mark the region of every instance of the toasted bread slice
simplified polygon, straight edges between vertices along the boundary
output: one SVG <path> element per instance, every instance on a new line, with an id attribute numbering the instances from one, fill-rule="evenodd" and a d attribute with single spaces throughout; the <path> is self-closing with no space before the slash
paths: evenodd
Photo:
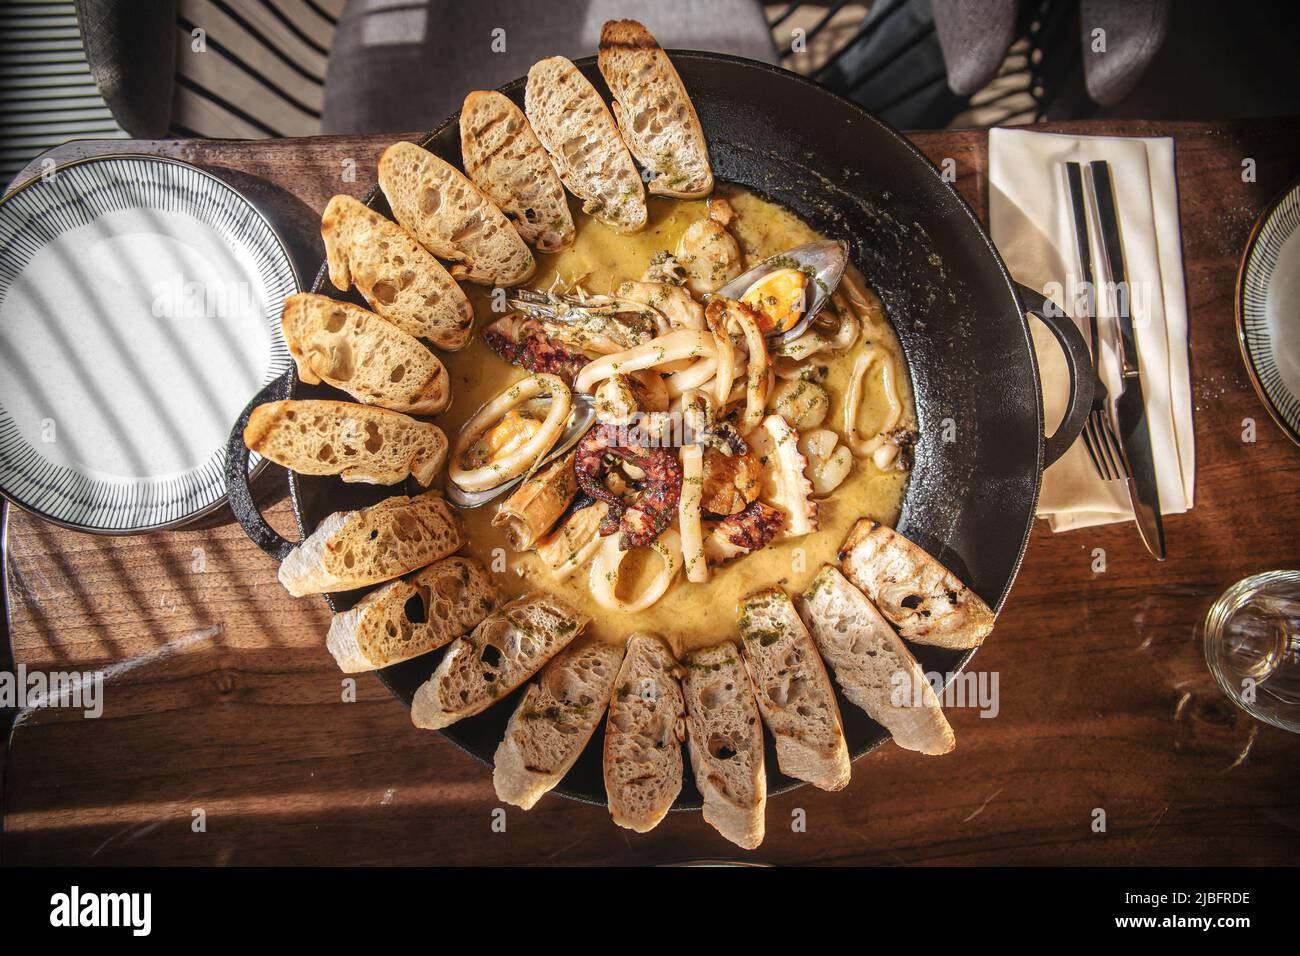
<path id="1" fill-rule="evenodd" d="M 745 666 L 765 723 L 773 734 L 779 767 L 784 773 L 825 790 L 839 790 L 850 781 L 851 765 L 834 690 L 813 642 L 787 593 L 777 586 L 756 592 L 741 602 L 740 629 Z"/>
<path id="2" fill-rule="evenodd" d="M 640 164 L 655 174 L 648 187 L 651 194 L 690 199 L 702 198 L 712 193 L 714 182 L 705 139 L 695 108 L 676 69 L 650 32 L 635 19 L 605 22 L 600 38 L 598 65 L 614 97 L 612 108 L 624 141 Z"/>
<path id="3" fill-rule="evenodd" d="M 840 549 L 839 554 L 844 575 L 865 594 L 906 639 L 920 643 L 952 648 L 977 647 L 994 627 L 994 614 L 984 601 L 924 549 L 880 522 L 864 518 L 857 522 Z"/>
<path id="4" fill-rule="evenodd" d="M 287 297 L 281 322 L 283 334 L 302 381 L 309 384 L 324 382 L 347 392 L 361 402 L 411 414 L 432 415 L 444 410 L 450 402 L 450 382 L 442 362 L 414 337 L 366 309 L 322 295 L 304 293 Z"/>
<path id="5" fill-rule="evenodd" d="M 395 581 L 369 594 L 349 610 L 334 615 L 325 644 L 343 672 L 354 673 L 374 670 L 425 654 L 472 630 L 500 602 L 499 592 L 483 565 L 472 559 L 454 555 L 436 562 L 407 578 Z"/>
<path id="6" fill-rule="evenodd" d="M 553 166 L 566 187 L 583 201 L 583 210 L 620 233 L 632 233 L 645 227 L 648 215 L 643 184 L 631 156 L 606 105 L 592 85 L 567 58 L 556 56 L 537 62 L 529 71 L 526 89 L 526 113 L 533 130 L 549 154 Z"/>
<path id="7" fill-rule="evenodd" d="M 335 512 L 328 517 L 281 562 L 278 578 L 292 596 L 355 589 L 384 582 L 419 569 L 455 552 L 463 542 L 462 533 L 454 513 L 438 491 L 431 491 L 415 497 L 394 496 L 371 507 L 349 512 Z"/>
<path id="8" fill-rule="evenodd" d="M 687 714 L 687 738 L 696 784 L 703 798 L 703 816 L 723 837 L 747 850 L 757 847 L 764 838 L 766 791 L 762 722 L 737 646 L 729 641 L 687 654 L 683 688 Z"/>
<path id="9" fill-rule="evenodd" d="M 445 463 L 448 442 L 440 427 L 387 409 L 331 400 L 285 400 L 266 403 L 254 409 L 243 432 L 245 444 L 256 453 L 304 475 L 339 475 L 343 481 L 391 485 L 412 477 L 423 486 L 429 485 Z"/>
<path id="10" fill-rule="evenodd" d="M 680 666 L 662 640 L 655 635 L 638 631 L 628 638 L 625 656 L 617 677 L 609 708 L 604 747 L 604 776 L 610 813 L 615 824 L 641 833 L 654 829 L 667 813 L 681 790 L 683 776 L 682 742 L 685 735 L 684 699 L 679 681 Z"/>
<path id="11" fill-rule="evenodd" d="M 833 566 L 827 565 L 819 572 L 799 602 L 800 616 L 847 698 L 889 731 L 899 747 L 927 754 L 945 754 L 955 747 L 955 738 L 932 687 L 912 654 L 870 601 Z"/>
<path id="12" fill-rule="evenodd" d="M 462 157 L 467 175 L 486 193 L 507 217 L 523 239 L 541 251 L 550 253 L 562 251 L 574 244 L 576 232 L 564 188 L 545 151 L 522 111 L 506 96 L 498 92 L 474 91 L 466 97 L 460 115 Z"/>
<path id="13" fill-rule="evenodd" d="M 407 333 L 443 349 L 456 350 L 467 344 L 472 334 L 474 315 L 468 298 L 439 261 L 396 224 L 350 196 L 336 195 L 331 199 L 322 218 L 322 231 L 331 283 L 343 292 L 355 284 L 367 301 L 371 309 Z"/>
<path id="14" fill-rule="evenodd" d="M 501 211 L 484 192 L 450 163 L 413 143 L 401 141 L 389 146 L 380 157 L 378 168 L 379 183 L 398 222 L 431 253 L 452 263 L 450 270 L 452 276 L 478 283 L 505 287 L 518 285 L 531 276 L 537 265 L 531 251 Z"/>
<path id="15" fill-rule="evenodd" d="M 623 655 L 623 647 L 595 640 L 568 646 L 542 669 L 538 680 L 527 688 L 509 723 L 504 738 L 495 752 L 493 782 L 499 799 L 527 810 L 562 780 L 583 751 L 604 714 Z"/>
<path id="16" fill-rule="evenodd" d="M 437 730 L 478 713 L 526 681 L 579 634 L 591 619 L 546 592 L 536 591 L 496 609 L 469 634 L 451 643 L 432 676 L 416 690 L 411 709 L 412 722 L 418 727 Z"/>

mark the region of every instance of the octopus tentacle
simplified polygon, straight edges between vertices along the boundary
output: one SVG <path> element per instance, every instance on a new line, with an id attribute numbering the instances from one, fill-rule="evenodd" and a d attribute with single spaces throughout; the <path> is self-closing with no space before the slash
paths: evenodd
<path id="1" fill-rule="evenodd" d="M 602 536 L 620 531 L 620 546 L 625 549 L 647 545 L 661 534 L 675 516 L 682 485 L 682 468 L 677 458 L 669 449 L 637 444 L 649 437 L 641 435 L 638 429 L 603 423 L 592 429 L 580 440 L 576 449 L 575 469 L 580 489 L 590 497 L 609 503 L 610 511 L 601 528 Z M 638 495 L 631 505 L 603 483 L 611 460 L 618 460 L 637 469 L 643 476 L 633 483 Z M 619 444 L 620 440 L 631 443 Z"/>

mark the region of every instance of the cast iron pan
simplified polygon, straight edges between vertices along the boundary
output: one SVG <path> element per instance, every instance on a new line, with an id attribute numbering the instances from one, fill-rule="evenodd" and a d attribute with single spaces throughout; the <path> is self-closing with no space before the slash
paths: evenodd
<path id="1" fill-rule="evenodd" d="M 898 528 L 949 567 L 997 610 L 1001 608 L 1020 565 L 1033 520 L 1042 470 L 1078 437 L 1091 402 L 1090 360 L 1082 338 L 1068 318 L 1053 315 L 1042 296 L 1014 284 L 985 232 L 964 202 L 910 142 L 863 109 L 792 73 L 738 57 L 677 50 L 671 55 L 696 105 L 709 145 L 715 177 L 749 187 L 789 208 L 826 235 L 851 241 L 852 257 L 881 296 L 901 340 L 914 388 L 920 437 Z M 329 387 L 296 384 L 291 373 L 256 395 L 231 434 L 228 468 L 231 508 L 252 539 L 278 560 L 292 547 L 263 521 L 248 490 L 242 430 L 253 407 L 286 396 L 347 398 Z M 1044 440 L 1038 373 L 1025 311 L 1045 320 L 1070 359 L 1071 393 L 1067 416 L 1055 435 Z M 370 505 L 397 491 L 290 473 L 290 495 L 301 532 L 305 535 L 330 513 Z M 441 733 L 489 764 L 517 700 L 517 693 Z M 601 763 L 601 728 L 557 791 L 580 800 L 605 804 Z M 417 687 L 433 672 L 441 651 L 378 672 L 385 685 L 408 706 Z M 889 736 L 861 710 L 841 699 L 846 736 L 853 758 L 869 752 Z M 956 674 L 974 653 L 919 646 L 912 647 L 925 671 Z M 452 116 L 423 145 L 454 164 L 460 164 L 459 128 Z M 768 734 L 768 789 L 778 794 L 799 783 L 779 773 Z M 688 767 L 677 808 L 698 808 L 700 800 Z M 363 591 L 325 595 L 335 612 L 352 607 Z M 592 56 L 577 64 L 608 100 L 608 93 Z M 311 291 L 339 297 L 322 266 Z M 523 78 L 501 90 L 523 106 Z M 388 216 L 387 202 L 376 187 L 366 201 Z"/>

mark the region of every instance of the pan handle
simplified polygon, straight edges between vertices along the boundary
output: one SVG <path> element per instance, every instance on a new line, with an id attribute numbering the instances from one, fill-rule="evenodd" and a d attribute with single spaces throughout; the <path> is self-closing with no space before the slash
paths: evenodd
<path id="1" fill-rule="evenodd" d="M 1069 375 L 1069 394 L 1066 413 L 1054 434 L 1044 438 L 1044 468 L 1058 460 L 1080 436 L 1090 412 L 1094 395 L 1094 377 L 1091 354 L 1086 342 L 1072 319 L 1041 293 L 1017 282 L 1018 292 L 1024 309 L 1044 323 L 1054 336 L 1065 354 Z"/>
<path id="2" fill-rule="evenodd" d="M 289 368 L 284 374 L 261 389 L 243 410 L 232 430 L 227 446 L 226 465 L 227 496 L 232 512 L 249 538 L 271 557 L 281 562 L 296 545 L 276 532 L 264 519 L 256 505 L 249 482 L 249 464 L 250 452 L 244 443 L 243 432 L 254 409 L 265 403 L 289 398 L 296 373 L 295 368 Z"/>

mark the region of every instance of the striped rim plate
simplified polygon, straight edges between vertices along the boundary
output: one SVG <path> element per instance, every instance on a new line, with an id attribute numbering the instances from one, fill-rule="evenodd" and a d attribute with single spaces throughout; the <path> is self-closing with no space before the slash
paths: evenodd
<path id="1" fill-rule="evenodd" d="M 94 532 L 127 533 L 177 526 L 221 506 L 225 495 L 223 472 L 227 433 L 250 396 L 292 364 L 278 324 L 283 300 L 300 287 L 288 251 L 261 213 L 229 185 L 194 166 L 158 157 L 114 156 L 74 162 L 28 181 L 0 202 L 0 493 L 21 508 L 68 527 Z"/>
<path id="2" fill-rule="evenodd" d="M 1257 392 L 1271 415 L 1292 440 L 1300 444 L 1300 182 L 1289 187 L 1260 218 L 1247 245 L 1238 280 L 1237 309 L 1238 335 L 1245 362 Z"/>

